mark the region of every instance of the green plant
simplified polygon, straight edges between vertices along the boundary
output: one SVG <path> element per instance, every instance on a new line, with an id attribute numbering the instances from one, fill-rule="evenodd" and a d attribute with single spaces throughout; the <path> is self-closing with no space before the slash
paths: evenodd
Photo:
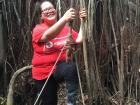
<path id="1" fill-rule="evenodd" d="M 6 99 L 2 97 L 0 97 L 0 105 L 4 105 L 4 104 L 6 101 Z"/>

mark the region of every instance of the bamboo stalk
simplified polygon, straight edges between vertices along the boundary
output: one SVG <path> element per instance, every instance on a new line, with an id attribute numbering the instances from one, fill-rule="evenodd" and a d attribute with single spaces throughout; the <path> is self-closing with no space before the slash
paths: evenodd
<path id="1" fill-rule="evenodd" d="M 86 75 L 86 79 L 87 83 L 88 91 L 89 96 L 92 97 L 91 92 L 90 80 L 89 73 L 90 75 L 89 70 L 89 65 L 88 60 L 87 47 L 87 41 L 86 43 L 87 38 L 86 33 L 87 35 L 86 28 L 86 24 L 87 24 L 85 20 L 82 20 L 81 22 L 81 26 L 80 26 L 82 30 L 83 35 L 84 33 L 83 38 L 83 48 L 84 60 Z M 83 9 L 81 8 L 86 8 L 85 3 L 85 1 L 84 0 L 80 0 L 80 8 Z"/>
<path id="2" fill-rule="evenodd" d="M 123 95 L 123 82 L 121 74 L 122 72 L 121 73 L 120 63 L 121 65 L 119 57 L 119 53 L 117 45 L 117 39 L 114 25 L 111 11 L 111 6 L 110 8 L 111 4 L 111 0 L 109 0 L 109 4 L 108 9 L 109 7 L 109 13 L 111 25 L 112 27 L 111 26 L 113 33 L 115 45 L 116 54 L 117 60 L 117 67 L 119 75 L 119 90 L 120 94 L 120 98 L 119 102 L 120 100 L 120 105 L 123 105 L 123 99 L 122 101 Z"/>

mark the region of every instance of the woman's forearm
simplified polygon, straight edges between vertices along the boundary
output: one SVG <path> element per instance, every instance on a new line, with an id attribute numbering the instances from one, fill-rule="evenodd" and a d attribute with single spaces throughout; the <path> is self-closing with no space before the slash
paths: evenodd
<path id="1" fill-rule="evenodd" d="M 61 18 L 61 19 L 48 29 L 44 32 L 40 40 L 41 42 L 45 42 L 45 41 L 55 38 L 57 34 L 61 31 L 67 22 L 66 23 L 65 19 Z"/>

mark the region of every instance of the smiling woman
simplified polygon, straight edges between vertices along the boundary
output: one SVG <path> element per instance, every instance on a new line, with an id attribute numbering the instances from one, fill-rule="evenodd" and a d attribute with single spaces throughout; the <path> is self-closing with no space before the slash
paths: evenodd
<path id="1" fill-rule="evenodd" d="M 42 101 L 42 105 L 57 105 L 57 91 L 58 83 L 64 81 L 65 79 L 66 83 L 66 87 L 68 91 L 68 94 L 67 105 L 75 105 L 75 97 L 77 93 L 78 85 L 78 78 L 77 73 L 76 66 L 75 62 L 72 61 L 73 57 L 73 56 L 70 57 L 70 61 L 66 64 L 66 52 L 67 46 L 64 45 L 68 42 L 67 38 L 69 33 L 69 28 L 66 24 L 72 20 L 78 17 L 77 12 L 74 8 L 70 8 L 57 22 L 57 13 L 55 8 L 52 3 L 48 1 L 45 1 L 41 3 L 40 8 L 40 16 L 42 21 L 40 24 L 36 25 L 34 29 L 33 28 L 32 39 L 32 43 L 34 51 L 34 53 L 32 61 L 33 68 L 32 69 L 32 76 L 35 80 L 35 83 L 38 90 L 38 92 L 44 88 L 43 92 L 40 94 Z M 72 32 L 73 44 L 78 45 L 78 43 L 82 42 L 82 34 L 81 29 L 78 34 L 76 31 L 72 30 Z M 80 14 L 80 19 L 86 17 L 86 12 L 83 8 Z M 34 105 L 36 105 L 37 101 L 36 101 Z M 46 86 L 46 82 L 47 80 L 47 84 Z"/>
<path id="2" fill-rule="evenodd" d="M 51 26 L 52 25 L 56 22 L 57 16 L 56 10 L 55 9 L 53 5 L 49 2 L 45 2 L 41 4 L 41 19 L 49 25 Z"/>

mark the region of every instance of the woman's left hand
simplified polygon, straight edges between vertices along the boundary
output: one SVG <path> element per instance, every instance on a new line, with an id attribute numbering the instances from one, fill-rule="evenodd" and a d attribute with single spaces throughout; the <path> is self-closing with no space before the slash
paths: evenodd
<path id="1" fill-rule="evenodd" d="M 79 15 L 80 19 L 82 20 L 82 19 L 87 17 L 87 10 L 86 12 L 85 8 L 84 8 L 80 10 Z"/>

